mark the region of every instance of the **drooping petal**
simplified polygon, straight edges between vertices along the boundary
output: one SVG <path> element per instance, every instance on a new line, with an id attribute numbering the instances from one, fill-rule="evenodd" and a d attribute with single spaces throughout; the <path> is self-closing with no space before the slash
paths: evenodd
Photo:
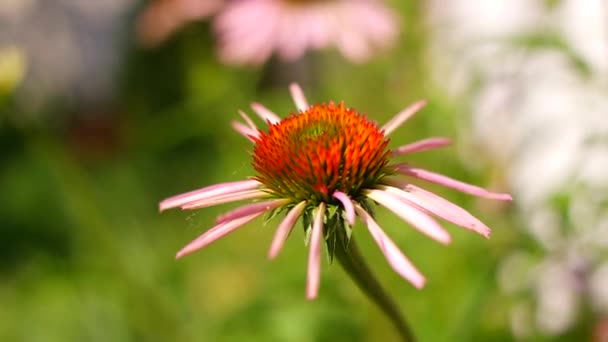
<path id="1" fill-rule="evenodd" d="M 422 189 L 414 185 L 409 184 L 404 187 L 405 191 L 391 186 L 382 187 L 382 189 L 422 209 L 447 221 L 467 229 L 474 231 L 488 239 L 492 230 L 464 209 L 432 193 Z"/>
<path id="2" fill-rule="evenodd" d="M 242 206 L 231 211 L 221 215 L 216 218 L 216 224 L 220 224 L 225 222 L 234 220 L 242 217 L 249 216 L 256 213 L 263 213 L 277 208 L 290 202 L 290 199 L 276 199 L 274 200 L 254 203 Z"/>
<path id="3" fill-rule="evenodd" d="M 307 299 L 311 300 L 317 298 L 320 282 L 320 276 L 321 266 L 320 262 L 321 258 L 321 248 L 323 240 L 323 220 L 325 212 L 325 203 L 321 202 L 316 213 L 313 224 L 310 242 L 310 247 L 308 263 L 308 269 L 306 295 Z"/>
<path id="4" fill-rule="evenodd" d="M 354 225 L 355 221 L 355 212 L 352 200 L 350 198 L 347 194 L 344 193 L 339 191 L 334 191 L 333 196 L 341 202 L 344 208 L 349 225 Z"/>
<path id="5" fill-rule="evenodd" d="M 388 135 L 397 128 L 410 118 L 418 111 L 422 108 L 427 104 L 427 100 L 421 100 L 411 105 L 400 112 L 382 127 L 385 135 Z"/>
<path id="6" fill-rule="evenodd" d="M 299 85 L 295 83 L 291 83 L 289 87 L 290 92 L 298 110 L 302 112 L 309 108 L 309 106 L 303 91 Z"/>
<path id="7" fill-rule="evenodd" d="M 253 102 L 255 103 L 251 103 L 251 107 L 254 111 L 261 118 L 265 121 L 267 121 L 273 124 L 280 122 L 281 120 L 276 114 L 261 104 L 257 103 Z"/>
<path id="8" fill-rule="evenodd" d="M 506 201 L 512 201 L 512 198 L 510 194 L 492 192 L 485 189 L 450 178 L 446 176 L 422 169 L 403 164 L 397 166 L 396 170 L 400 173 L 424 180 L 450 188 L 466 193 L 477 196 L 487 198 Z"/>
<path id="9" fill-rule="evenodd" d="M 385 191 L 381 190 L 372 189 L 366 191 L 367 196 L 390 210 L 405 221 L 409 222 L 412 226 L 433 239 L 444 244 L 448 244 L 451 242 L 451 238 L 447 231 L 442 228 L 433 218 L 414 207 L 405 203 L 393 195 Z"/>
<path id="10" fill-rule="evenodd" d="M 248 190 L 230 194 L 212 197 L 207 199 L 203 199 L 198 201 L 191 202 L 180 207 L 183 210 L 190 210 L 213 206 L 225 203 L 233 202 L 250 199 L 259 199 L 268 198 L 269 196 L 268 192 L 257 190 Z"/>
<path id="11" fill-rule="evenodd" d="M 176 258 L 180 258 L 184 256 L 200 249 L 223 237 L 263 214 L 263 212 L 259 212 L 254 214 L 223 223 L 215 226 L 191 242 L 183 248 L 176 254 Z"/>
<path id="12" fill-rule="evenodd" d="M 253 189 L 261 185 L 260 181 L 254 180 L 245 180 L 243 181 L 221 183 L 185 193 L 170 197 L 160 202 L 159 206 L 159 210 L 162 211 L 172 208 L 179 207 L 186 204 L 204 199 L 210 198 L 216 196 L 229 194 Z"/>
<path id="13" fill-rule="evenodd" d="M 291 209 L 285 217 L 277 229 L 270 248 L 269 253 L 269 258 L 272 259 L 276 258 L 281 250 L 295 223 L 298 219 L 302 213 L 307 203 L 306 201 L 302 201 Z"/>
<path id="14" fill-rule="evenodd" d="M 388 262 L 394 270 L 404 278 L 413 284 L 417 288 L 422 288 L 425 283 L 425 278 L 407 258 L 394 243 L 384 232 L 381 228 L 364 209 L 357 205 L 356 208 L 357 213 L 365 223 L 370 233 L 385 256 Z"/>
<path id="15" fill-rule="evenodd" d="M 410 144 L 404 145 L 394 149 L 390 152 L 394 156 L 403 155 L 412 153 L 425 151 L 450 145 L 451 141 L 449 139 L 441 137 L 434 137 L 417 141 Z"/>

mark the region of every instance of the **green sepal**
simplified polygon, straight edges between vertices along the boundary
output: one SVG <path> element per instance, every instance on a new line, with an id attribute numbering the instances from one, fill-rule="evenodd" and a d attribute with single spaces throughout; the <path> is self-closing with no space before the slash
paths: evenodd
<path id="1" fill-rule="evenodd" d="M 304 232 L 304 242 L 305 246 L 308 246 L 311 238 L 312 232 L 312 227 L 313 217 L 312 210 L 311 210 L 307 208 L 304 212 L 302 216 L 302 221 Z"/>
<path id="2" fill-rule="evenodd" d="M 290 207 L 285 206 L 281 206 L 281 207 L 274 209 L 270 211 L 265 215 L 264 220 L 264 224 L 268 223 L 270 221 L 275 217 L 284 211 L 289 211 Z"/>
<path id="3" fill-rule="evenodd" d="M 353 230 L 351 226 L 347 223 L 345 218 L 343 218 L 343 228 L 345 232 L 346 236 L 346 244 L 344 244 L 343 248 L 347 249 L 352 236 L 352 232 Z"/>
<path id="4" fill-rule="evenodd" d="M 330 264 L 333 262 L 336 252 L 336 248 L 340 248 L 347 249 L 352 233 L 352 227 L 347 222 L 344 210 L 339 206 L 331 206 L 328 210 L 326 217 L 325 230 L 326 247 L 328 260 Z M 345 234 L 347 238 L 345 239 L 339 239 L 338 234 Z M 342 233 L 338 232 L 343 229 Z"/>
<path id="5" fill-rule="evenodd" d="M 325 231 L 325 236 L 327 256 L 329 264 L 333 263 L 336 248 L 337 244 L 337 239 L 336 230 L 341 228 L 340 227 L 342 219 L 340 215 L 336 213 L 336 206 L 331 206 L 327 212 L 326 218 Z"/>
<path id="6" fill-rule="evenodd" d="M 373 207 L 372 202 L 372 201 L 367 198 L 363 198 L 365 199 L 358 200 L 358 202 L 365 211 L 373 218 L 375 217 L 374 205 Z"/>

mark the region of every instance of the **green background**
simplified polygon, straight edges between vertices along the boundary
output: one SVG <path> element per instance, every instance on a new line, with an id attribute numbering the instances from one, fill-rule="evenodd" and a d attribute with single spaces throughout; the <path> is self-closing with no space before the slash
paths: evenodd
<path id="1" fill-rule="evenodd" d="M 142 50 L 129 43 L 116 97 L 93 108 L 57 99 L 38 113 L 24 113 L 12 94 L 2 97 L 0 129 L 0 202 L 0 341 L 393 341 L 398 337 L 390 324 L 336 264 L 323 263 L 320 297 L 311 303 L 304 298 L 307 256 L 300 227 L 293 232 L 278 260 L 269 263 L 266 256 L 278 219 L 265 225 L 259 219 L 205 249 L 176 262 L 174 253 L 212 225 L 215 216 L 236 206 L 226 205 L 190 212 L 170 211 L 159 215 L 157 205 L 162 198 L 215 183 L 240 180 L 252 175 L 249 142 L 231 129 L 230 122 L 253 101 L 262 103 L 283 117 L 295 109 L 284 81 L 297 74 L 310 102 L 342 101 L 380 123 L 421 97 L 429 100 L 429 106 L 391 136 L 393 147 L 430 136 L 448 136 L 455 141 L 450 148 L 407 157 L 410 163 L 482 186 L 500 186 L 502 173 L 468 145 L 469 111 L 467 98 L 455 103 L 430 81 L 431 66 L 425 53 L 428 36 L 417 2 L 404 2 L 396 5 L 404 25 L 396 47 L 365 64 L 349 64 L 334 50 L 308 54 L 304 63 L 286 66 L 274 61 L 259 69 L 220 65 L 215 56 L 208 22 L 191 24 L 158 49 Z M 353 231 L 371 265 L 401 307 L 420 341 L 512 341 L 509 325 L 510 299 L 497 292 L 496 269 L 501 258 L 514 248 L 532 244 L 519 228 L 513 207 L 431 186 L 426 187 L 466 208 L 494 229 L 490 241 L 446 223 L 454 242 L 446 248 L 420 234 L 386 210 L 377 210 L 378 222 L 429 280 L 425 289 L 417 290 L 393 272 L 360 222 Z M 569 334 L 556 339 L 566 341 L 590 336 L 586 319 Z M 93 119 L 86 119 L 86 112 L 104 112 Z"/>

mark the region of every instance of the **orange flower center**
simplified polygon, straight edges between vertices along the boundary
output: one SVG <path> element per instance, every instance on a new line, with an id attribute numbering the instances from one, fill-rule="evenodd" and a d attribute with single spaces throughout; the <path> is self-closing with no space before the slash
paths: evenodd
<path id="1" fill-rule="evenodd" d="M 355 200 L 362 198 L 361 189 L 372 187 L 385 173 L 383 168 L 388 162 L 390 152 L 387 147 L 389 141 L 375 123 L 353 110 L 345 107 L 343 103 L 336 105 L 332 102 L 326 105 L 316 105 L 298 114 L 292 114 L 287 118 L 278 123 L 270 125 L 268 133 L 260 132 L 260 136 L 256 138 L 253 153 L 253 166 L 258 174 L 255 178 L 280 197 L 291 198 L 298 202 L 307 199 L 312 205 L 321 201 L 331 203 L 335 202 L 332 197 L 333 192 L 340 191 L 345 193 Z"/>

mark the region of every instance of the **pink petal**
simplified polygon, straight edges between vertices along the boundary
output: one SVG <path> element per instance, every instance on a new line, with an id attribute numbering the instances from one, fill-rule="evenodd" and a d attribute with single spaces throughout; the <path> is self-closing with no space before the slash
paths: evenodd
<path id="1" fill-rule="evenodd" d="M 405 256 L 389 237 L 384 232 L 381 228 L 365 210 L 358 205 L 356 208 L 357 213 L 366 224 L 370 233 L 385 256 L 387 260 L 393 269 L 404 278 L 412 283 L 417 288 L 422 288 L 425 283 L 425 278 Z"/>
<path id="2" fill-rule="evenodd" d="M 276 114 L 261 104 L 257 103 L 253 102 L 255 103 L 251 103 L 251 107 L 254 111 L 261 118 L 265 121 L 267 121 L 273 124 L 280 122 L 281 120 Z"/>
<path id="3" fill-rule="evenodd" d="M 399 189 L 394 187 L 385 187 L 384 190 L 395 195 L 409 203 L 454 224 L 478 233 L 488 239 L 492 230 L 464 209 L 448 201 L 441 197 L 413 185 L 409 184 L 405 186 L 405 191 Z"/>
<path id="4" fill-rule="evenodd" d="M 292 97 L 297 108 L 300 112 L 303 112 L 309 108 L 309 106 L 302 89 L 301 88 L 298 84 L 294 83 L 292 83 L 289 87 Z"/>
<path id="5" fill-rule="evenodd" d="M 280 26 L 291 28 L 288 30 L 278 30 L 276 46 L 277 52 L 279 59 L 289 61 L 295 61 L 303 56 L 307 48 L 306 36 L 310 23 L 303 22 L 299 11 L 295 11 L 290 15 L 285 15 L 280 18 Z"/>
<path id="6" fill-rule="evenodd" d="M 384 134 L 388 135 L 406 121 L 427 104 L 427 100 L 421 100 L 416 102 L 400 112 L 381 128 L 384 130 Z"/>
<path id="7" fill-rule="evenodd" d="M 269 201 L 253 203 L 243 206 L 221 215 L 216 218 L 216 224 L 220 224 L 228 221 L 232 221 L 239 218 L 251 215 L 257 213 L 263 213 L 277 208 L 290 202 L 290 199 L 278 199 Z"/>
<path id="8" fill-rule="evenodd" d="M 234 120 L 231 124 L 232 128 L 242 135 L 246 138 L 253 142 L 255 142 L 253 138 L 251 137 L 256 137 L 258 136 L 258 132 L 257 130 L 253 130 L 247 126 L 239 122 L 235 121 Z"/>
<path id="9" fill-rule="evenodd" d="M 412 225 L 416 229 L 437 241 L 446 244 L 451 243 L 451 237 L 433 218 L 412 206 L 405 203 L 393 195 L 385 191 L 373 189 L 371 190 L 367 190 L 367 196 L 389 209 L 398 216 Z"/>
<path id="10" fill-rule="evenodd" d="M 273 259 L 277 257 L 284 244 L 296 221 L 297 221 L 306 206 L 307 202 L 303 201 L 298 204 L 291 209 L 281 223 L 278 228 L 273 239 L 269 253 L 269 258 Z"/>
<path id="11" fill-rule="evenodd" d="M 189 203 L 216 196 L 239 192 L 245 190 L 251 190 L 262 184 L 255 180 L 245 180 L 243 181 L 221 183 L 206 187 L 196 190 L 174 196 L 161 201 L 159 205 L 159 210 L 162 211 L 172 208 L 181 206 Z"/>
<path id="12" fill-rule="evenodd" d="M 238 112 L 245 121 L 251 130 L 256 131 L 257 131 L 257 127 L 249 116 L 244 112 L 240 110 Z"/>
<path id="13" fill-rule="evenodd" d="M 248 115 L 239 109 L 239 113 L 246 123 L 248 125 L 244 125 L 243 123 L 235 121 L 232 122 L 232 126 L 235 130 L 248 139 L 254 142 L 254 138 L 253 140 L 252 137 L 258 137 L 259 133 L 257 127 Z"/>
<path id="14" fill-rule="evenodd" d="M 360 63 L 368 59 L 372 51 L 371 48 L 365 38 L 358 32 L 356 28 L 350 27 L 343 27 L 337 31 L 335 37 L 335 42 L 337 47 L 344 56 L 353 62 Z"/>
<path id="15" fill-rule="evenodd" d="M 222 223 L 213 227 L 183 248 L 177 253 L 176 258 L 180 258 L 184 256 L 200 249 L 221 238 L 254 219 L 263 214 L 262 212 L 236 219 L 232 221 Z"/>
<path id="16" fill-rule="evenodd" d="M 325 211 L 325 203 L 322 202 L 319 207 L 314 219 L 311 238 L 308 265 L 308 270 L 306 294 L 307 299 L 311 300 L 317 298 L 320 282 L 320 276 L 321 266 L 320 262 L 321 256 L 321 247 L 323 240 L 323 222 Z"/>
<path id="17" fill-rule="evenodd" d="M 334 191 L 333 196 L 341 202 L 344 208 L 346 215 L 347 220 L 349 224 L 351 226 L 355 224 L 355 212 L 352 201 L 348 195 L 344 193 L 339 191 Z"/>
<path id="18" fill-rule="evenodd" d="M 281 11 L 279 7 L 267 1 L 230 1 L 215 19 L 213 23 L 219 40 L 218 44 L 220 57 L 224 62 L 242 64 L 250 64 L 255 65 L 260 64 L 270 57 L 274 47 L 278 21 Z"/>
<path id="19" fill-rule="evenodd" d="M 413 143 L 398 147 L 392 150 L 391 152 L 393 156 L 403 155 L 418 152 L 425 151 L 446 146 L 447 146 L 452 142 L 446 138 L 437 137 L 435 138 L 430 138 L 417 141 Z"/>
<path id="20" fill-rule="evenodd" d="M 421 169 L 411 167 L 407 165 L 399 165 L 396 170 L 401 173 L 434 183 L 466 193 L 477 196 L 487 198 L 506 201 L 511 201 L 512 199 L 511 195 L 504 193 L 499 193 L 491 192 L 482 188 L 472 185 L 435 173 Z"/>
<path id="21" fill-rule="evenodd" d="M 212 197 L 207 199 L 203 199 L 198 201 L 191 202 L 180 207 L 183 210 L 189 210 L 198 209 L 206 207 L 213 206 L 225 203 L 251 199 L 258 199 L 267 198 L 270 196 L 267 192 L 260 190 L 247 190 L 241 192 L 218 196 Z"/>

